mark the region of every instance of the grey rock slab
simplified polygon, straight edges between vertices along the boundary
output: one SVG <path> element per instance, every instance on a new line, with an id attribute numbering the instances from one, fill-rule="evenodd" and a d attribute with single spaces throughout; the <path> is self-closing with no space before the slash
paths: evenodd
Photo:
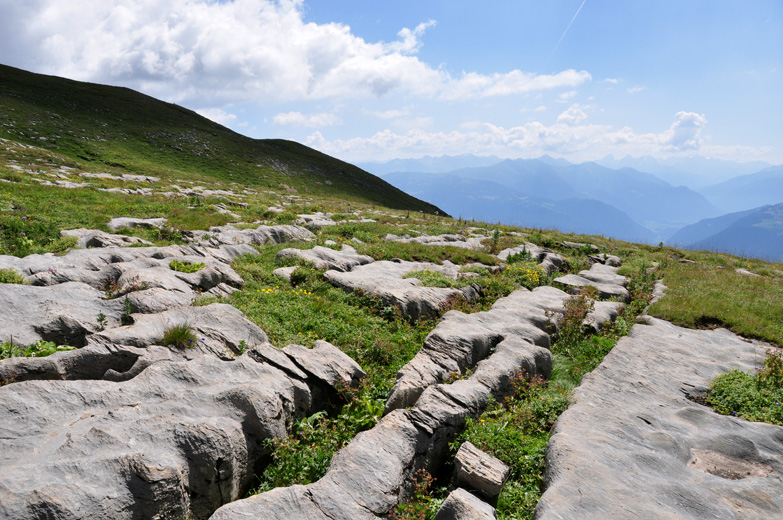
<path id="1" fill-rule="evenodd" d="M 579 242 L 563 241 L 562 245 L 570 249 L 580 249 L 588 246 L 591 251 L 598 252 L 600 249 L 593 244 Z"/>
<path id="2" fill-rule="evenodd" d="M 538 246 L 529 242 L 527 242 L 521 246 L 505 249 L 499 252 L 497 256 L 502 260 L 506 260 L 509 256 L 522 253 L 528 253 L 532 260 L 540 264 L 547 274 L 551 274 L 559 269 L 564 263 L 562 257 L 550 249 Z"/>
<path id="3" fill-rule="evenodd" d="M 617 256 L 604 253 L 589 256 L 588 258 L 595 263 L 605 264 L 605 265 L 613 267 L 620 267 L 622 264 L 622 259 Z"/>
<path id="4" fill-rule="evenodd" d="M 273 271 L 273 275 L 277 276 L 290 282 L 293 272 L 300 268 L 298 266 L 290 266 L 278 268 Z"/>
<path id="5" fill-rule="evenodd" d="M 399 237 L 389 233 L 385 238 L 386 241 L 393 241 L 403 243 L 417 243 L 432 246 L 445 246 L 458 247 L 466 249 L 480 250 L 485 249 L 481 242 L 488 237 L 483 236 L 479 237 L 469 237 L 457 234 L 447 234 L 431 236 L 425 235 L 414 237 Z"/>
<path id="6" fill-rule="evenodd" d="M 500 460 L 480 450 L 470 442 L 464 442 L 460 447 L 455 457 L 454 464 L 454 485 L 465 488 L 478 494 L 490 501 L 495 501 L 499 495 L 510 473 L 510 468 Z"/>
<path id="7" fill-rule="evenodd" d="M 340 251 L 321 246 L 316 246 L 311 249 L 303 249 L 287 248 L 280 251 L 277 255 L 278 260 L 286 258 L 295 258 L 303 260 L 320 270 L 333 270 L 341 272 L 351 271 L 356 266 L 368 264 L 374 262 L 374 259 L 366 255 L 359 255 L 354 248 L 345 243 Z"/>
<path id="8" fill-rule="evenodd" d="M 272 226 L 260 225 L 256 228 L 240 229 L 230 225 L 213 227 L 208 231 L 190 231 L 182 234 L 185 238 L 195 243 L 212 247 L 223 245 L 232 245 L 249 244 L 260 245 L 302 241 L 307 242 L 314 240 L 315 235 L 304 227 L 292 225 L 282 225 Z"/>
<path id="9" fill-rule="evenodd" d="M 519 289 L 507 297 L 499 299 L 489 311 L 469 314 L 453 311 L 447 312 L 434 330 L 427 336 L 421 349 L 397 374 L 397 379 L 386 403 L 386 411 L 411 406 L 427 386 L 444 381 L 452 375 L 461 375 L 468 369 L 472 369 L 494 349 L 502 340 L 514 337 L 545 348 L 549 348 L 549 331 L 554 329 L 547 312 L 554 313 L 561 309 L 568 296 L 565 292 L 549 287 L 540 287 L 533 291 Z"/>
<path id="10" fill-rule="evenodd" d="M 289 345 L 282 349 L 283 353 L 293 360 L 296 365 L 304 371 L 333 388 L 357 388 L 360 382 L 367 375 L 356 362 L 332 344 L 322 340 L 318 340 L 312 349 L 299 345 Z"/>
<path id="11" fill-rule="evenodd" d="M 361 520 L 383 517 L 396 505 L 410 497 L 413 491 L 416 472 L 423 469 L 434 475 L 441 467 L 449 453 L 449 444 L 464 427 L 467 417 L 477 417 L 486 407 L 490 398 L 504 384 L 502 380 L 490 381 L 490 372 L 499 368 L 513 374 L 514 368 L 507 362 L 515 358 L 499 348 L 488 360 L 498 362 L 479 369 L 467 379 L 429 387 L 412 409 L 395 410 L 386 415 L 370 430 L 360 433 L 344 448 L 335 455 L 325 476 L 315 483 L 307 485 L 275 490 L 223 506 L 212 516 L 213 520 L 227 520 L 237 518 L 297 518 Z M 537 367 L 534 371 L 542 373 L 551 368 L 551 354 L 545 349 L 526 344 L 535 352 L 532 357 L 543 360 L 547 366 Z M 525 349 L 520 340 L 513 348 Z M 480 371 L 485 375 L 484 380 L 475 377 Z M 497 356 L 504 356 L 504 361 L 497 360 Z"/>
<path id="12" fill-rule="evenodd" d="M 596 370 L 585 376 L 574 394 L 573 402 L 557 421 L 547 451 L 546 489 L 535 511 L 534 519 L 593 518 L 769 519 L 783 517 L 783 428 L 716 414 L 713 410 L 689 400 L 687 396 L 702 391 L 714 377 L 735 368 L 752 372 L 766 355 L 762 344 L 746 341 L 725 330 L 706 331 L 684 329 L 654 318 L 647 318 L 649 325 L 635 325 L 629 336 L 621 339 Z"/>
<path id="13" fill-rule="evenodd" d="M 324 277 L 334 285 L 350 292 L 358 292 L 380 298 L 385 305 L 395 307 L 405 314 L 414 318 L 437 314 L 441 308 L 449 298 L 463 298 L 471 301 L 479 296 L 477 290 L 469 286 L 460 289 L 454 288 L 421 287 L 421 281 L 416 278 L 402 278 L 406 274 L 416 271 L 430 269 L 456 280 L 459 272 L 457 266 L 445 266 L 423 262 L 400 261 L 379 261 L 355 267 L 349 272 L 341 272 L 333 270 L 326 271 Z"/>
<path id="14" fill-rule="evenodd" d="M 118 326 L 122 312 L 123 302 L 119 300 L 104 300 L 102 292 L 83 283 L 69 282 L 49 287 L 14 284 L 0 284 L 0 331 L 0 341 L 26 345 L 42 340 L 52 341 L 60 345 L 82 346 L 86 345 L 86 337 L 96 329 L 98 314 L 103 313 L 111 324 Z"/>
<path id="15" fill-rule="evenodd" d="M 311 229 L 318 229 L 324 227 L 337 225 L 335 221 L 325 214 L 319 212 L 314 214 L 303 214 L 297 215 L 297 223 Z"/>
<path id="16" fill-rule="evenodd" d="M 111 234 L 98 230 L 92 230 L 80 228 L 79 229 L 63 230 L 59 233 L 63 237 L 72 236 L 78 238 L 77 247 L 82 248 L 111 247 L 127 247 L 133 245 L 147 245 L 152 246 L 152 243 L 141 238 L 115 234 Z"/>
<path id="17" fill-rule="evenodd" d="M 231 362 L 201 355 L 191 360 L 155 363 L 130 381 L 31 381 L 0 386 L 0 517 L 10 520 L 37 518 L 82 519 L 206 518 L 218 507 L 239 498 L 252 483 L 257 463 L 269 453 L 264 441 L 285 436 L 287 424 L 306 415 L 310 405 L 310 393 L 305 384 L 290 378 L 278 369 L 242 356 Z"/>
<path id="18" fill-rule="evenodd" d="M 227 359 L 231 359 L 241 352 L 240 344 L 243 340 L 247 349 L 259 344 L 268 344 L 269 340 L 265 332 L 247 319 L 242 312 L 228 304 L 214 303 L 204 307 L 181 307 L 154 314 L 131 314 L 134 324 L 109 329 L 91 335 L 88 339 L 88 343 L 101 345 L 120 344 L 143 348 L 152 345 L 160 345 L 166 331 L 175 326 L 189 325 L 196 339 L 186 348 Z M 183 350 L 172 346 L 172 349 Z"/>
<path id="19" fill-rule="evenodd" d="M 496 518 L 495 513 L 495 509 L 490 505 L 464 489 L 458 488 L 450 493 L 435 516 L 435 520 L 493 520 Z"/>
<path id="20" fill-rule="evenodd" d="M 150 229 L 155 228 L 162 228 L 168 223 L 167 219 L 163 218 L 149 218 L 145 219 L 126 217 L 118 217 L 111 219 L 107 225 L 111 231 L 115 231 L 118 229 L 125 227 L 130 228 L 146 228 Z"/>
<path id="21" fill-rule="evenodd" d="M 600 298 L 620 298 L 627 302 L 630 298 L 630 293 L 625 287 L 627 284 L 627 278 L 617 274 L 617 268 L 597 263 L 592 265 L 590 269 L 581 271 L 578 275 L 570 274 L 557 278 L 553 281 L 570 287 L 573 289 L 579 289 L 588 286 L 594 287 L 598 292 Z"/>

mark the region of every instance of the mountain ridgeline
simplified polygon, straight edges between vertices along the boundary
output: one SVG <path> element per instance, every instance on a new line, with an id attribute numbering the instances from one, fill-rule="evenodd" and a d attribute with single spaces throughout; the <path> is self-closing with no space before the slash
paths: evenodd
<path id="1" fill-rule="evenodd" d="M 379 178 L 357 167 L 295 142 L 277 139 L 258 140 L 245 137 L 178 105 L 167 103 L 126 88 L 98 85 L 38 74 L 0 65 L 0 137 L 45 149 L 72 159 L 77 165 L 160 177 L 164 179 L 213 180 L 235 182 L 241 185 L 279 189 L 337 197 L 398 209 L 440 213 L 439 208 L 410 196 Z"/>

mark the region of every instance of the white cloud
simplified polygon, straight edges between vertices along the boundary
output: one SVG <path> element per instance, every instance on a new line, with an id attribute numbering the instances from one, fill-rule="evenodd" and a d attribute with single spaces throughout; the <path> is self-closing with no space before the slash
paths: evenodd
<path id="1" fill-rule="evenodd" d="M 390 42 L 369 42 L 352 34 L 349 27 L 338 23 L 306 23 L 303 18 L 303 0 L 85 0 L 66 2 L 62 0 L 26 0 L 4 10 L 0 26 L 6 39 L 15 43 L 0 46 L 0 62 L 80 80 L 124 85 L 169 101 L 197 105 L 229 103 L 315 100 L 338 97 L 382 96 L 395 91 L 426 97 L 453 100 L 507 95 L 558 88 L 573 88 L 592 79 L 587 71 L 566 70 L 555 74 L 538 75 L 517 70 L 492 75 L 466 72 L 454 77 L 443 68 L 435 68 L 415 57 L 426 31 L 436 25 L 432 20 L 399 31 L 397 40 Z"/>
<path id="2" fill-rule="evenodd" d="M 675 116 L 675 121 L 668 130 L 659 134 L 660 143 L 668 149 L 681 151 L 698 149 L 702 145 L 701 130 L 707 123 L 706 117 L 702 114 L 680 111 Z"/>
<path id="3" fill-rule="evenodd" d="M 690 151 L 701 142 L 699 132 L 707 120 L 702 115 L 685 112 L 675 114 L 675 121 L 668 130 L 660 133 L 637 133 L 630 127 L 615 128 L 606 125 L 584 124 L 585 114 L 577 105 L 562 113 L 556 123 L 548 126 L 538 121 L 509 128 L 483 123 L 464 124 L 459 130 L 448 132 L 428 132 L 419 128 L 400 133 L 387 129 L 368 137 L 328 140 L 319 132 L 310 135 L 304 143 L 326 153 L 352 161 L 377 160 L 428 155 L 490 154 L 502 157 L 535 157 L 545 154 L 564 157 L 577 161 L 595 160 L 608 154 L 637 156 L 650 155 L 658 157 L 676 156 Z M 709 151 L 710 156 L 727 158 L 741 156 L 746 160 L 762 158 L 769 150 L 750 147 L 738 147 L 705 146 L 701 151 Z"/>
<path id="4" fill-rule="evenodd" d="M 612 78 L 607 78 L 601 81 L 603 83 L 617 84 L 618 83 L 618 79 Z"/>
<path id="5" fill-rule="evenodd" d="M 572 125 L 579 124 L 587 118 L 587 114 L 577 105 L 573 105 L 558 116 L 557 121 L 559 123 L 563 123 Z"/>
<path id="6" fill-rule="evenodd" d="M 219 108 L 208 108 L 196 110 L 197 113 L 219 124 L 226 126 L 230 126 L 237 121 L 237 115 L 229 113 Z M 243 126 L 242 124 L 237 126 Z"/>
<path id="7" fill-rule="evenodd" d="M 645 90 L 646 87 L 640 86 L 633 86 L 635 87 L 628 88 L 627 91 L 630 94 L 634 94 L 642 91 Z"/>
<path id="8" fill-rule="evenodd" d="M 293 111 L 295 112 L 282 113 L 275 115 L 273 119 L 273 123 L 280 126 L 294 126 L 315 128 L 338 125 L 342 122 L 338 116 L 325 112 L 307 115 Z"/>

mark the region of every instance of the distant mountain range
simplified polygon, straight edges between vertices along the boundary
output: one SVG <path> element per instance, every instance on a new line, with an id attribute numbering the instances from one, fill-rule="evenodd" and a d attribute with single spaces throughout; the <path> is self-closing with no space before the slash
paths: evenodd
<path id="1" fill-rule="evenodd" d="M 452 215 L 536 227 L 554 227 L 563 231 L 604 234 L 628 240 L 656 243 L 665 239 L 683 226 L 701 219 L 718 215 L 719 211 L 701 195 L 684 187 L 676 188 L 652 175 L 630 169 L 614 170 L 592 163 L 576 165 L 564 161 L 549 159 L 505 160 L 490 166 L 460 169 L 445 173 L 397 172 L 384 175 L 384 179 L 406 192 L 437 205 Z"/>
<path id="2" fill-rule="evenodd" d="M 772 261 L 783 262 L 783 203 L 729 214 L 716 218 L 704 220 L 684 228 L 670 238 L 669 243 L 675 246 L 693 249 L 718 251 L 743 256 L 756 257 Z"/>
<path id="3" fill-rule="evenodd" d="M 725 211 L 735 212 L 771 204 L 783 203 L 783 166 L 773 166 L 751 174 L 739 176 L 724 182 L 703 188 L 699 191 L 716 206 Z"/>

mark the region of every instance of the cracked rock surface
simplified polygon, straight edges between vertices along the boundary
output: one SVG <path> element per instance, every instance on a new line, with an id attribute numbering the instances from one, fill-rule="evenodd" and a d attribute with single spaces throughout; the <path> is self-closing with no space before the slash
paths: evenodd
<path id="1" fill-rule="evenodd" d="M 783 517 L 783 427 L 720 415 L 688 399 L 687 395 L 704 392 L 711 379 L 732 369 L 752 370 L 766 354 L 761 344 L 748 342 L 725 330 L 706 331 L 686 329 L 649 317 L 649 325 L 635 324 L 629 336 L 621 339 L 596 370 L 586 376 L 574 393 L 574 403 L 559 417 L 547 450 L 546 490 L 535 511 L 535 519 L 677 518 L 682 519 L 767 519 Z"/>

